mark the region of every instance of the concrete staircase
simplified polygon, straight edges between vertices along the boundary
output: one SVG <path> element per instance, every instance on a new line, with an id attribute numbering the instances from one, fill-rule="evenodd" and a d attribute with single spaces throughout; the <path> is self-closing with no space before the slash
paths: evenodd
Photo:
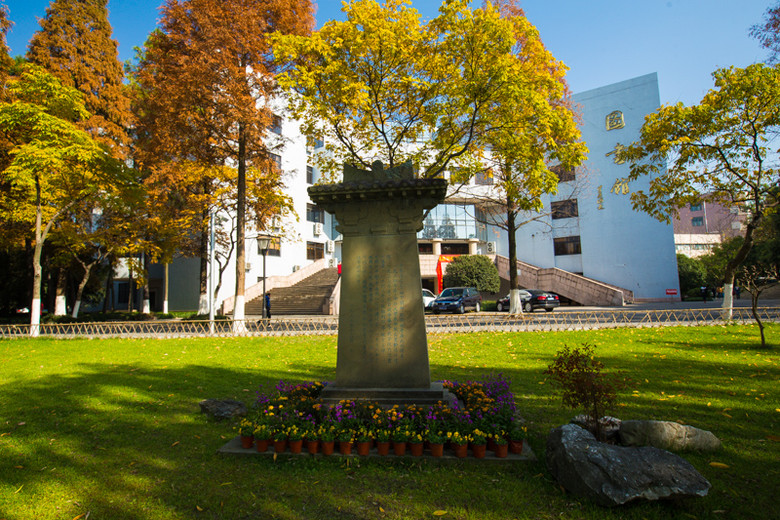
<path id="1" fill-rule="evenodd" d="M 272 317 L 283 315 L 323 315 L 328 304 L 330 296 L 338 280 L 338 268 L 326 268 L 316 272 L 310 276 L 289 287 L 275 287 L 270 290 L 271 308 Z M 262 314 L 262 294 L 247 303 L 245 311 L 246 315 L 254 315 L 258 316 Z"/>

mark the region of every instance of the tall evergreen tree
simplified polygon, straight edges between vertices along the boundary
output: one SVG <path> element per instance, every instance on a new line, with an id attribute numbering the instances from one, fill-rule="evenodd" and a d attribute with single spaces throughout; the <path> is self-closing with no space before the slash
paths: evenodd
<path id="1" fill-rule="evenodd" d="M 81 91 L 84 96 L 85 106 L 92 116 L 79 125 L 98 139 L 110 145 L 115 156 L 121 158 L 127 157 L 128 136 L 127 132 L 130 122 L 130 104 L 124 83 L 123 67 L 118 58 L 117 43 L 112 37 L 112 28 L 108 20 L 107 0 L 54 0 L 47 9 L 45 17 L 40 20 L 41 29 L 32 36 L 27 55 L 28 60 L 43 67 L 66 85 Z"/>
<path id="2" fill-rule="evenodd" d="M 10 54 L 6 39 L 8 30 L 11 28 L 12 24 L 8 16 L 8 9 L 4 4 L 0 4 L 0 80 L 2 80 L 13 63 L 13 59 L 10 56 Z"/>

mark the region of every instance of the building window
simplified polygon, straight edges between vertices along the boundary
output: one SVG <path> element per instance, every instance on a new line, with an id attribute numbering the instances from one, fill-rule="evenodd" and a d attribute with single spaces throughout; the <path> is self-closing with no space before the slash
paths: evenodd
<path id="1" fill-rule="evenodd" d="M 702 217 L 693 217 L 691 221 L 692 226 L 695 227 L 700 227 L 704 225 L 704 218 Z"/>
<path id="2" fill-rule="evenodd" d="M 562 166 L 558 165 L 550 168 L 550 169 L 558 178 L 559 182 L 563 182 L 574 181 L 576 176 L 574 169 L 564 169 Z"/>
<path id="3" fill-rule="evenodd" d="M 282 159 L 280 155 L 272 153 L 270 153 L 269 156 L 271 160 L 279 172 L 282 170 Z"/>
<path id="4" fill-rule="evenodd" d="M 307 166 L 306 169 L 306 180 L 307 184 L 313 184 L 314 182 L 314 171 L 312 166 Z"/>
<path id="5" fill-rule="evenodd" d="M 307 137 L 307 147 L 312 149 L 316 149 L 320 148 L 324 146 L 324 141 L 321 136 L 316 136 L 314 137 Z"/>
<path id="6" fill-rule="evenodd" d="M 578 216 L 578 208 L 577 199 L 569 199 L 567 200 L 551 202 L 551 215 L 552 219 L 558 219 L 569 218 Z"/>
<path id="7" fill-rule="evenodd" d="M 433 254 L 433 245 L 432 243 L 428 243 L 420 242 L 422 243 L 418 243 L 418 250 L 419 254 Z"/>
<path id="8" fill-rule="evenodd" d="M 282 118 L 279 116 L 274 114 L 272 117 L 272 123 L 270 129 L 272 132 L 278 135 L 281 135 L 282 131 Z"/>
<path id="9" fill-rule="evenodd" d="M 443 255 L 469 255 L 469 243 L 442 243 L 441 247 L 441 251 Z"/>
<path id="10" fill-rule="evenodd" d="M 269 256 L 281 257 L 281 237 L 273 237 L 269 243 L 268 249 L 266 254 Z M 258 251 L 261 256 L 264 252 L 258 248 Z"/>
<path id="11" fill-rule="evenodd" d="M 475 176 L 475 185 L 492 185 L 494 181 L 493 172 L 490 168 L 477 172 Z"/>
<path id="12" fill-rule="evenodd" d="M 324 223 L 324 218 L 325 214 L 323 209 L 314 204 L 307 204 L 307 208 L 306 213 L 308 222 L 320 223 Z"/>
<path id="13" fill-rule="evenodd" d="M 700 203 L 696 204 L 690 204 L 690 211 L 695 212 L 701 211 L 702 209 L 702 204 Z"/>
<path id="14" fill-rule="evenodd" d="M 569 237 L 554 238 L 554 254 L 557 256 L 581 254 L 581 245 L 580 236 L 571 236 Z"/>
<path id="15" fill-rule="evenodd" d="M 318 260 L 324 258 L 324 243 L 307 242 L 307 260 Z"/>

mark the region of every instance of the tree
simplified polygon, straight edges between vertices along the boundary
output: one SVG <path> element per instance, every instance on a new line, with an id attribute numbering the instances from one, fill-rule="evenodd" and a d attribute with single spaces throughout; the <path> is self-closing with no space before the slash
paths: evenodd
<path id="1" fill-rule="evenodd" d="M 516 233 L 519 227 L 541 216 L 543 194 L 554 193 L 558 190 L 558 173 L 564 170 L 572 170 L 584 160 L 587 149 L 581 139 L 565 78 L 566 67 L 544 48 L 536 30 L 528 21 L 514 0 L 502 0 L 496 3 L 502 18 L 511 24 L 516 42 L 512 51 L 517 60 L 516 78 L 523 78 L 524 88 L 507 88 L 505 98 L 491 103 L 488 117 L 493 123 L 493 129 L 485 137 L 491 148 L 485 161 L 489 166 L 489 173 L 493 178 L 495 189 L 474 195 L 488 210 L 482 212 L 488 224 L 494 225 L 506 230 L 508 235 L 510 298 L 510 313 L 522 313 L 518 282 Z M 512 102 L 506 103 L 506 97 L 517 96 Z"/>
<path id="2" fill-rule="evenodd" d="M 40 19 L 41 29 L 33 35 L 28 48 L 27 57 L 29 61 L 39 65 L 61 80 L 65 86 L 77 88 L 84 96 L 84 104 L 91 117 L 79 122 L 79 126 L 89 132 L 97 140 L 110 146 L 114 155 L 121 158 L 127 157 L 129 141 L 127 130 L 131 123 L 130 103 L 124 83 L 123 67 L 118 58 L 117 43 L 112 37 L 112 29 L 108 19 L 107 0 L 54 0 L 47 9 L 44 18 Z"/>
<path id="3" fill-rule="evenodd" d="M 648 190 L 638 190 L 630 194 L 633 207 L 667 223 L 683 205 L 701 202 L 704 193 L 708 193 L 718 202 L 731 206 L 742 206 L 748 213 L 743 244 L 726 264 L 724 275 L 724 317 L 730 319 L 732 310 L 732 289 L 736 270 L 753 246 L 753 235 L 767 211 L 776 201 L 770 197 L 770 190 L 780 182 L 780 174 L 773 142 L 780 125 L 780 67 L 755 64 L 742 69 L 736 68 L 721 69 L 713 73 L 716 88 L 709 91 L 698 105 L 687 107 L 681 104 L 662 107 L 645 118 L 638 142 L 626 146 L 619 144 L 616 148 L 615 160 L 629 163 L 629 175 L 616 183 L 628 183 L 648 175 L 652 176 Z"/>
<path id="4" fill-rule="evenodd" d="M 9 154 L 11 158 L 10 164 L 0 173 L 0 182 L 8 186 L 0 203 L 3 213 L 11 220 L 28 224 L 34 230 L 33 289 L 31 308 L 31 335 L 37 335 L 41 308 L 41 255 L 43 246 L 53 226 L 74 205 L 112 189 L 122 173 L 121 165 L 113 161 L 105 148 L 101 146 L 85 132 L 77 128 L 74 123 L 88 117 L 79 93 L 74 89 L 63 86 L 58 80 L 37 67 L 28 66 L 21 77 L 9 83 L 10 101 L 0 103 L 0 131 L 13 146 Z"/>
<path id="5" fill-rule="evenodd" d="M 519 24 L 514 26 L 489 3 L 482 9 L 469 9 L 467 0 L 447 0 L 441 5 L 438 17 L 422 24 L 418 11 L 409 7 L 409 0 L 388 0 L 382 5 L 373 0 L 356 0 L 343 5 L 347 21 L 330 21 L 310 37 L 276 35 L 274 49 L 278 60 L 291 66 L 278 80 L 290 92 L 291 109 L 305 122 L 303 130 L 311 138 L 326 137 L 325 151 L 315 157 L 324 172 L 337 176 L 345 162 L 368 169 L 376 159 L 391 167 L 409 161 L 415 165 L 419 177 L 440 177 L 448 168 L 452 182 L 461 182 L 482 169 L 481 152 L 488 145 L 485 137 L 495 126 L 490 109 L 503 102 L 506 111 L 520 110 L 516 103 L 534 99 L 535 81 L 524 78 L 530 67 L 523 67 L 524 54 L 514 54 Z M 530 38 L 535 29 L 527 22 L 521 26 Z"/>
<path id="6" fill-rule="evenodd" d="M 8 8 L 4 5 L 0 4 L 0 79 L 3 79 L 8 70 L 10 70 L 13 64 L 13 60 L 10 56 L 10 51 L 7 45 L 7 34 L 13 24 L 8 17 Z"/>
<path id="7" fill-rule="evenodd" d="M 500 280 L 496 266 L 493 263 L 487 256 L 481 255 L 463 255 L 454 258 L 447 266 L 447 270 L 443 280 L 444 287 L 462 286 L 471 287 L 475 287 L 481 292 L 497 293 L 500 288 Z"/>
<path id="8" fill-rule="evenodd" d="M 764 18 L 760 24 L 753 25 L 750 30 L 750 35 L 758 39 L 761 45 L 770 51 L 769 63 L 776 63 L 780 54 L 780 2 L 766 10 Z"/>
<path id="9" fill-rule="evenodd" d="M 706 269 L 702 261 L 696 258 L 691 258 L 682 254 L 677 254 L 678 275 L 680 288 L 683 298 L 691 290 L 696 289 L 698 294 L 699 288 L 706 284 Z"/>
<path id="10" fill-rule="evenodd" d="M 244 317 L 245 249 L 247 185 L 269 177 L 278 188 L 280 172 L 275 168 L 266 131 L 271 126 L 274 116 L 270 106 L 276 92 L 275 67 L 271 61 L 270 33 L 308 34 L 314 25 L 313 6 L 309 0 L 168 0 L 161 9 L 160 28 L 149 37 L 134 77 L 138 85 L 138 110 L 142 152 L 139 157 L 146 168 L 165 162 L 193 161 L 206 171 L 213 167 L 231 166 L 236 168 L 233 182 L 236 219 L 236 300 L 233 318 L 239 324 Z M 211 198 L 201 212 L 202 223 L 206 222 L 211 204 L 215 206 L 213 177 L 195 183 L 203 188 L 201 195 Z M 205 236 L 201 236 L 201 253 L 205 251 Z M 202 269 L 202 288 L 206 278 Z"/>

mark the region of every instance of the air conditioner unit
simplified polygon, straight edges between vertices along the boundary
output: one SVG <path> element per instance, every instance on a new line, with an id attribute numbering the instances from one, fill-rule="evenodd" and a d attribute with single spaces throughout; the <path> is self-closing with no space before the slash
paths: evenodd
<path id="1" fill-rule="evenodd" d="M 323 224 L 321 223 L 315 223 L 314 226 L 314 235 L 317 236 L 321 235 L 323 232 Z"/>
<path id="2" fill-rule="evenodd" d="M 328 265 L 330 268 L 334 268 L 337 267 L 338 263 L 336 258 L 329 258 Z"/>
<path id="3" fill-rule="evenodd" d="M 334 241 L 330 240 L 329 239 L 326 243 L 326 252 L 331 253 L 334 251 L 334 245 L 335 247 Z"/>
<path id="4" fill-rule="evenodd" d="M 298 271 L 301 267 L 300 265 L 293 265 L 292 270 L 292 272 L 294 272 Z"/>
<path id="5" fill-rule="evenodd" d="M 281 217 L 277 216 L 274 216 L 272 220 L 272 227 L 274 232 L 277 233 L 281 231 L 282 223 Z"/>
<path id="6" fill-rule="evenodd" d="M 496 254 L 497 250 L 497 243 L 494 241 L 490 242 L 487 242 L 487 254 Z"/>

